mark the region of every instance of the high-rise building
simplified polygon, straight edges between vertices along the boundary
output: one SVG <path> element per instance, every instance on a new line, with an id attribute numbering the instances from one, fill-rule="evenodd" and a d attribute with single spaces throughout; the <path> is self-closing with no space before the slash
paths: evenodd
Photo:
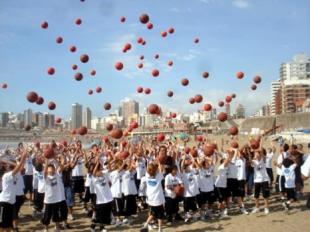
<path id="1" fill-rule="evenodd" d="M 72 103 L 72 107 L 71 124 L 71 128 L 73 129 L 78 128 L 82 126 L 82 105 L 81 105 L 77 103 L 73 104 Z"/>
<path id="2" fill-rule="evenodd" d="M 46 128 L 47 126 L 45 119 L 45 115 L 42 113 L 37 113 L 38 115 L 38 124 L 37 122 L 38 127 L 42 128 Z"/>
<path id="3" fill-rule="evenodd" d="M 2 113 L 1 114 L 1 127 L 7 127 L 9 120 L 9 113 L 8 112 L 4 112 Z"/>
<path id="4" fill-rule="evenodd" d="M 89 129 L 91 129 L 92 128 L 91 123 L 92 117 L 92 113 L 89 107 L 88 107 L 84 110 L 83 115 L 83 126 L 85 126 Z"/>
<path id="5" fill-rule="evenodd" d="M 32 125 L 32 110 L 30 109 L 28 109 L 24 111 L 24 118 L 23 122 L 24 120 L 24 125 Z"/>
<path id="6" fill-rule="evenodd" d="M 306 54 L 302 53 L 294 56 L 292 60 L 281 64 L 280 73 L 280 80 L 272 83 L 271 88 L 271 98 L 270 111 L 272 115 L 284 113 L 292 113 L 304 110 L 303 109 L 303 105 L 306 100 L 310 98 L 310 60 Z"/>
<path id="7" fill-rule="evenodd" d="M 236 110 L 235 114 L 237 119 L 245 118 L 245 109 L 243 105 L 242 104 L 238 104 L 237 108 L 236 106 Z"/>
<path id="8" fill-rule="evenodd" d="M 139 103 L 133 100 L 127 99 L 125 99 L 122 103 L 122 108 L 121 110 L 123 118 L 126 127 L 127 126 L 128 126 L 133 118 L 137 118 L 138 120 L 139 110 Z"/>
<path id="9" fill-rule="evenodd" d="M 47 124 L 49 129 L 51 129 L 55 128 L 55 115 L 51 114 L 47 114 L 48 118 L 48 124 Z"/>
<path id="10" fill-rule="evenodd" d="M 281 101 L 282 101 L 281 92 L 281 82 L 279 79 L 278 81 L 272 82 L 271 85 L 271 94 L 270 111 L 271 115 L 274 115 L 281 114 L 282 110 L 282 106 Z"/>

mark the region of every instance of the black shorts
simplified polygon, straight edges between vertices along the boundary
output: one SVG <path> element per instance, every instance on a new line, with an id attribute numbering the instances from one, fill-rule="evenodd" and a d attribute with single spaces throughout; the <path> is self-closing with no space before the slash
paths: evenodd
<path id="1" fill-rule="evenodd" d="M 34 192 L 34 209 L 38 211 L 41 211 L 43 209 L 44 203 L 43 204 L 44 198 L 44 193 L 38 193 L 37 189 L 35 189 Z"/>
<path id="2" fill-rule="evenodd" d="M 113 210 L 113 215 L 116 216 L 124 216 L 124 198 L 114 198 L 112 212 Z"/>
<path id="3" fill-rule="evenodd" d="M 161 206 L 149 206 L 150 210 L 150 214 L 156 219 L 164 219 L 165 215 L 165 213 L 163 205 L 159 205 Z"/>
<path id="4" fill-rule="evenodd" d="M 287 200 L 291 200 L 292 199 L 296 200 L 296 195 L 295 188 L 286 188 L 285 191 L 287 196 Z"/>
<path id="5" fill-rule="evenodd" d="M 270 183 L 272 183 L 274 180 L 273 172 L 272 168 L 266 168 L 267 173 L 270 179 Z"/>
<path id="6" fill-rule="evenodd" d="M 73 189 L 74 193 L 83 193 L 84 191 L 84 177 L 82 176 L 74 176 L 76 177 L 72 177 L 73 185 Z"/>
<path id="7" fill-rule="evenodd" d="M 179 209 L 179 203 L 177 198 L 173 198 L 167 197 L 165 199 L 166 203 L 165 201 L 165 210 L 167 215 L 172 216 L 170 215 L 174 214 L 178 213 Z"/>
<path id="8" fill-rule="evenodd" d="M 28 192 L 31 193 L 33 192 L 33 175 L 25 175 L 23 176 L 24 182 L 24 186 L 25 186 L 24 190 L 24 194 L 27 194 Z"/>
<path id="9" fill-rule="evenodd" d="M 128 195 L 124 197 L 124 212 L 125 216 L 127 216 L 128 217 L 137 213 L 137 206 L 136 199 L 136 195 Z"/>
<path id="10" fill-rule="evenodd" d="M 13 226 L 13 211 L 14 205 L 6 202 L 0 202 L 0 228 L 9 228 Z"/>
<path id="11" fill-rule="evenodd" d="M 198 206 L 201 207 L 205 204 L 208 203 L 209 205 L 213 204 L 216 200 L 216 195 L 214 191 L 209 191 L 211 192 L 200 192 L 200 193 L 197 197 Z"/>
<path id="12" fill-rule="evenodd" d="M 277 175 L 276 182 L 276 191 L 279 192 L 285 193 L 285 178 L 286 177 Z"/>
<path id="13" fill-rule="evenodd" d="M 255 184 L 255 189 L 254 198 L 259 198 L 260 192 L 262 192 L 263 196 L 263 198 L 269 198 L 270 194 L 269 183 L 267 180 L 266 182 L 256 183 Z"/>
<path id="14" fill-rule="evenodd" d="M 228 178 L 227 181 L 227 197 L 236 197 L 238 194 L 238 180 L 236 179 Z"/>
<path id="15" fill-rule="evenodd" d="M 90 193 L 90 187 L 85 187 L 85 190 L 83 199 L 84 203 L 88 203 L 90 201 L 95 207 L 96 202 L 96 198 L 94 197 L 97 196 L 93 193 Z"/>
<path id="16" fill-rule="evenodd" d="M 197 200 L 195 196 L 193 197 L 184 197 L 184 212 L 188 212 L 191 211 L 195 212 L 197 209 Z"/>
<path id="17" fill-rule="evenodd" d="M 237 191 L 237 197 L 245 197 L 245 180 L 238 180 L 237 183 L 238 190 Z"/>
<path id="18" fill-rule="evenodd" d="M 109 225 L 111 222 L 112 204 L 112 202 L 107 202 L 109 203 L 98 204 L 97 203 L 95 208 L 96 212 L 96 217 L 95 222 L 101 224 Z"/>
<path id="19" fill-rule="evenodd" d="M 43 225 L 49 225 L 50 223 L 51 218 L 53 222 L 61 222 L 67 220 L 68 212 L 66 201 L 62 201 L 62 202 L 53 203 L 49 204 L 45 204 L 45 209 L 42 220 L 41 221 Z"/>
<path id="20" fill-rule="evenodd" d="M 18 215 L 21 207 L 24 203 L 25 199 L 25 196 L 23 195 L 19 196 L 16 196 L 16 201 L 14 205 L 13 214 L 13 219 L 18 219 Z"/>
<path id="21" fill-rule="evenodd" d="M 227 188 L 224 188 L 216 187 L 215 191 L 216 193 L 216 197 L 220 203 L 225 202 L 228 197 Z"/>

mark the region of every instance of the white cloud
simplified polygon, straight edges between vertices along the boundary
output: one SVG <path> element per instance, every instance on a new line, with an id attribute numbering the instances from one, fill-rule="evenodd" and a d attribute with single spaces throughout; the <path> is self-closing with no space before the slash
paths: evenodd
<path id="1" fill-rule="evenodd" d="M 249 7 L 249 4 L 248 0 L 233 0 L 232 4 L 236 7 L 239 8 L 244 9 Z"/>

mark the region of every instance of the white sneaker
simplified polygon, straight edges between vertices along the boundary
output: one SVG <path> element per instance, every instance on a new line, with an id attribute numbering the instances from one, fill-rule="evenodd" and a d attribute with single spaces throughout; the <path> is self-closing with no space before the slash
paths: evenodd
<path id="1" fill-rule="evenodd" d="M 84 208 L 83 211 L 83 213 L 88 214 L 89 211 L 88 210 Z"/>
<path id="2" fill-rule="evenodd" d="M 270 209 L 266 208 L 264 210 L 265 215 L 269 214 L 269 210 Z"/>
<path id="3" fill-rule="evenodd" d="M 226 207 L 223 212 L 226 216 L 228 215 L 228 211 Z"/>
<path id="4" fill-rule="evenodd" d="M 259 212 L 260 210 L 260 209 L 255 207 L 252 211 L 251 213 L 254 214 Z"/>
<path id="5" fill-rule="evenodd" d="M 184 222 L 187 223 L 191 218 L 191 217 L 190 213 L 186 213 L 184 218 Z"/>
<path id="6" fill-rule="evenodd" d="M 117 219 L 115 222 L 115 226 L 118 227 L 122 225 L 122 222 L 121 221 Z"/>
<path id="7" fill-rule="evenodd" d="M 102 229 L 101 232 L 107 232 L 107 229 Z"/>
<path id="8" fill-rule="evenodd" d="M 124 224 L 129 224 L 129 219 L 128 218 L 124 218 L 122 222 Z"/>
<path id="9" fill-rule="evenodd" d="M 228 218 L 227 211 L 225 214 L 225 210 L 224 212 L 223 210 L 220 216 L 221 219 L 226 218 Z"/>
<path id="10" fill-rule="evenodd" d="M 249 213 L 245 208 L 240 208 L 241 213 L 245 214 L 246 215 L 250 214 Z"/>
<path id="11" fill-rule="evenodd" d="M 72 214 L 68 214 L 68 219 L 72 221 L 75 220 L 75 219 Z"/>

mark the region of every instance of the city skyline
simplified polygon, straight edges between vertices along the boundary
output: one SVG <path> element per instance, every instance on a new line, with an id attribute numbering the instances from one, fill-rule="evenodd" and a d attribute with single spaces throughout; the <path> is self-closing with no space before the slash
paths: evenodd
<path id="1" fill-rule="evenodd" d="M 69 118 L 71 104 L 77 102 L 92 109 L 94 116 L 104 116 L 115 111 L 121 99 L 128 97 L 140 103 L 142 109 L 151 103 L 156 103 L 167 110 L 188 113 L 202 109 L 203 104 L 188 105 L 188 98 L 201 93 L 204 97 L 203 103 L 210 102 L 215 105 L 227 95 L 235 92 L 238 96 L 230 107 L 233 111 L 238 104 L 243 104 L 250 116 L 270 100 L 270 83 L 279 79 L 279 68 L 282 63 L 290 60 L 293 55 L 300 52 L 310 53 L 310 34 L 308 30 L 303 30 L 303 36 L 296 36 L 302 28 L 306 28 L 309 15 L 306 10 L 310 3 L 302 0 L 297 6 L 288 1 L 243 1 L 247 4 L 239 5 L 234 1 L 207 1 L 197 0 L 190 2 L 173 0 L 168 2 L 160 1 L 154 3 L 138 2 L 132 5 L 118 1 L 108 1 L 104 3 L 92 2 L 85 4 L 62 2 L 39 3 L 33 1 L 18 3 L 11 1 L 4 1 L 0 3 L 4 11 L 0 15 L 1 29 L 0 44 L 3 54 L 1 65 L 0 83 L 8 83 L 8 88 L 0 91 L 0 112 L 20 112 L 30 107 L 34 112 L 47 112 L 63 118 Z M 46 99 L 43 106 L 32 105 L 25 100 L 26 93 L 35 90 Z M 138 17 L 143 12 L 149 13 L 155 29 L 149 31 L 139 24 Z M 85 77 L 81 82 L 76 82 L 73 77 L 75 73 L 70 67 L 75 62 Z M 256 92 L 249 89 L 254 75 L 261 75 L 263 79 Z M 171 26 L 175 28 L 175 33 L 164 39 L 160 35 L 160 31 L 165 30 Z M 149 95 L 135 93 L 138 86 L 151 88 L 153 92 Z M 90 62 L 82 65 L 78 60 L 81 53 L 90 54 Z M 134 47 L 126 55 L 121 52 L 122 46 L 129 41 Z M 138 36 L 146 37 L 147 43 L 145 49 L 135 43 Z M 125 70 L 119 72 L 114 69 L 115 61 L 123 61 Z M 136 66 L 142 53 L 145 57 L 144 68 L 139 71 Z M 186 88 L 180 85 L 180 80 L 183 76 L 189 78 L 191 84 Z M 100 85 L 104 91 L 89 96 L 86 91 L 94 89 Z M 57 106 L 54 111 L 47 110 L 47 101 L 55 101 Z M 246 73 L 244 80 L 236 80 L 235 73 L 240 70 Z M 152 68 L 159 68 L 161 74 L 156 79 L 150 73 Z M 45 20 L 49 22 L 49 30 L 41 30 L 40 23 Z M 47 75 L 46 70 L 51 66 L 56 68 L 56 73 L 52 76 Z M 105 111 L 102 106 L 106 101 L 112 104 L 111 111 Z M 80 27 L 74 26 L 74 21 L 79 16 L 83 22 Z M 77 53 L 70 53 L 67 49 L 72 45 L 77 45 Z M 63 36 L 64 42 L 60 45 L 55 43 L 56 36 Z M 200 74 L 207 70 L 210 74 L 209 79 L 203 79 Z M 169 99 L 166 94 L 168 90 L 173 90 L 175 95 Z M 96 69 L 97 73 L 94 78 L 89 75 L 90 69 Z M 121 16 L 126 16 L 126 23 L 122 24 L 118 21 Z M 167 67 L 166 62 L 171 59 L 174 63 L 172 68 Z M 200 43 L 196 45 L 192 42 L 194 37 L 199 37 Z M 161 56 L 157 62 L 153 57 L 157 53 Z M 67 10 L 59 13 L 58 8 Z M 8 17 L 8 15 L 17 15 L 20 17 Z M 272 51 L 268 56 L 265 51 Z M 54 11 L 60 14 L 55 16 Z"/>

